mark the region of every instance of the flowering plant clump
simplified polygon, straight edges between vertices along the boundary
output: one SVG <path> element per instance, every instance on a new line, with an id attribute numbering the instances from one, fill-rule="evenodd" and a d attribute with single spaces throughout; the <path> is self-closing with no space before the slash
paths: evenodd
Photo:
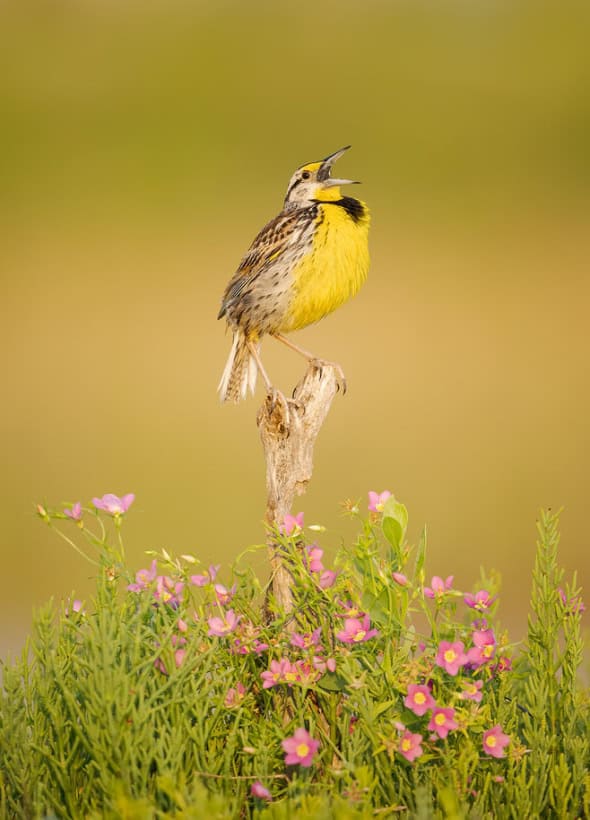
<path id="1" fill-rule="evenodd" d="M 503 817 L 508 805 L 513 817 L 589 816 L 590 786 L 585 775 L 590 749 L 589 701 L 575 676 L 583 655 L 579 626 L 585 608 L 577 584 L 566 585 L 557 564 L 557 516 L 545 512 L 541 518 L 527 642 L 519 652 L 495 619 L 499 591 L 485 578 L 473 592 L 457 589 L 452 574 L 425 579 L 426 537 L 423 531 L 415 547 L 407 542 L 408 510 L 387 490 L 369 494 L 365 518 L 357 502 L 347 507 L 360 526 L 357 541 L 328 562 L 326 545 L 310 538 L 326 531 L 321 526 L 305 527 L 303 512 L 288 516 L 269 533 L 293 581 L 293 610 L 282 612 L 248 566 L 200 565 L 194 555 L 150 551 L 144 565 L 128 569 L 121 532 L 135 496 L 108 494 L 51 511 L 39 504 L 38 515 L 96 568 L 97 588 L 93 599 L 70 596 L 59 613 L 47 606 L 38 616 L 30 652 L 4 669 L 0 708 L 0 805 L 5 816 L 114 816 L 367 817 L 393 810 L 419 816 Z"/>

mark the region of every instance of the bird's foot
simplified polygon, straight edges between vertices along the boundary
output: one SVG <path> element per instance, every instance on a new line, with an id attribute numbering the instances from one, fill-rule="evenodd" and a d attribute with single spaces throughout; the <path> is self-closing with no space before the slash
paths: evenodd
<path id="1" fill-rule="evenodd" d="M 334 370 L 336 377 L 336 383 L 337 389 L 341 391 L 342 395 L 346 394 L 347 385 L 343 370 L 341 366 L 334 362 L 317 358 L 310 359 L 310 367 L 318 371 L 321 377 L 323 369 L 329 367 Z"/>
<path id="2" fill-rule="evenodd" d="M 282 417 L 282 423 L 285 428 L 289 428 L 291 417 L 291 412 L 302 412 L 304 408 L 301 402 L 293 398 L 287 398 L 281 391 L 274 387 L 270 387 L 267 394 L 267 402 L 269 415 L 277 414 Z"/>

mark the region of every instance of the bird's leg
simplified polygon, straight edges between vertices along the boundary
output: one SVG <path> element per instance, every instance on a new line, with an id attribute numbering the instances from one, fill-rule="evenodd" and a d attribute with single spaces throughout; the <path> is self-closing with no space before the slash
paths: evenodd
<path id="1" fill-rule="evenodd" d="M 333 368 L 336 371 L 338 388 L 345 394 L 347 389 L 346 380 L 341 366 L 337 363 L 322 359 L 307 351 L 292 342 L 291 340 L 279 333 L 273 333 L 273 337 L 283 343 L 287 346 L 307 359 L 311 365 L 321 371 L 322 367 L 328 366 Z"/>
<path id="2" fill-rule="evenodd" d="M 289 420 L 289 412 L 288 401 L 282 392 L 273 386 L 267 373 L 263 365 L 257 348 L 254 342 L 248 340 L 247 344 L 248 348 L 256 363 L 257 367 L 266 386 L 267 392 L 271 397 L 273 406 L 279 401 L 284 408 L 285 422 L 288 426 Z"/>
<path id="3" fill-rule="evenodd" d="M 258 369 L 269 393 L 273 391 L 274 389 L 267 373 L 263 365 L 256 345 L 250 340 L 247 341 L 247 346 L 256 363 Z"/>

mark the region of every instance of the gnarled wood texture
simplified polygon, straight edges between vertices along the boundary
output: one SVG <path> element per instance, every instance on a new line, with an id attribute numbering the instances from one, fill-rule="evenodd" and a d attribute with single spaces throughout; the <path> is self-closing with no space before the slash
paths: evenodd
<path id="1" fill-rule="evenodd" d="M 283 402 L 268 395 L 258 414 L 257 421 L 265 454 L 267 498 L 266 519 L 270 524 L 282 525 L 285 514 L 290 513 L 294 497 L 304 493 L 312 476 L 314 444 L 340 385 L 336 369 L 330 365 L 319 366 L 311 364 L 296 388 L 287 408 Z M 293 610 L 292 578 L 280 555 L 272 538 L 269 538 L 269 554 L 272 571 L 272 591 L 278 610 L 287 615 Z"/>

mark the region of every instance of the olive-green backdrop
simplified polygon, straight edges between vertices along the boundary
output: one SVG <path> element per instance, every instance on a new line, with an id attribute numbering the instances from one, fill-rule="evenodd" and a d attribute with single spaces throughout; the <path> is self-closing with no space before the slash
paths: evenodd
<path id="1" fill-rule="evenodd" d="M 329 554 L 355 531 L 339 510 L 346 497 L 366 501 L 366 491 L 389 489 L 409 506 L 411 539 L 428 523 L 430 540 L 428 574 L 455 575 L 457 586 L 470 589 L 482 565 L 500 570 L 505 583 L 501 617 L 518 638 L 524 632 L 538 507 L 564 505 L 562 563 L 589 585 L 588 530 L 590 230 L 590 94 L 589 5 L 579 1 L 512 3 L 489 0 L 322 2 L 79 2 L 5 2 L 0 10 L 0 219 L 2 424 L 0 650 L 19 649 L 29 628 L 31 610 L 52 595 L 61 600 L 74 588 L 83 599 L 92 588 L 91 570 L 34 517 L 34 502 L 84 501 L 107 492 L 137 494 L 125 528 L 131 566 L 146 565 L 143 549 L 164 547 L 228 564 L 242 549 L 263 539 L 264 473 L 255 417 L 263 393 L 239 406 L 219 406 L 215 390 L 231 341 L 216 318 L 221 292 L 258 229 L 277 212 L 293 169 L 352 143 L 337 173 L 364 181 L 360 193 L 373 209 L 372 269 L 362 294 L 331 317 L 297 335 L 300 344 L 343 364 L 350 391 L 337 399 L 318 441 L 313 485 L 295 509 L 329 528 L 320 541 Z M 302 360 L 266 341 L 262 355 L 277 384 L 288 392 L 302 372 Z"/>

